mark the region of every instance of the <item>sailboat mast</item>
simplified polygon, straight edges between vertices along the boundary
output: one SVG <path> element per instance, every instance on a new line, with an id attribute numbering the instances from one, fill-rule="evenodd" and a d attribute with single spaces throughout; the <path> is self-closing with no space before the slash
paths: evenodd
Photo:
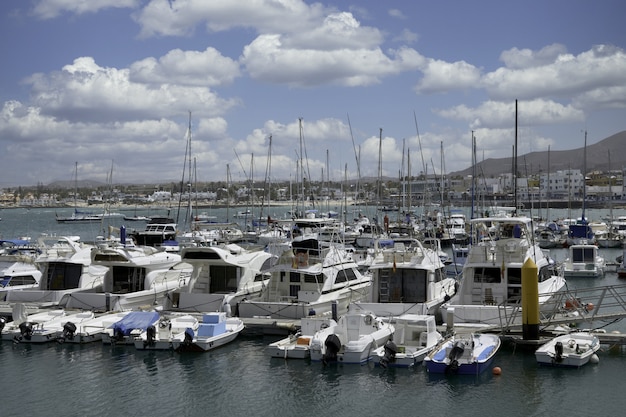
<path id="1" fill-rule="evenodd" d="M 514 156 L 513 163 L 514 195 L 514 214 L 517 215 L 518 202 L 517 197 L 517 180 L 518 172 L 517 174 L 518 168 L 517 163 L 518 141 L 518 102 L 516 98 L 515 103 L 515 133 Z"/>

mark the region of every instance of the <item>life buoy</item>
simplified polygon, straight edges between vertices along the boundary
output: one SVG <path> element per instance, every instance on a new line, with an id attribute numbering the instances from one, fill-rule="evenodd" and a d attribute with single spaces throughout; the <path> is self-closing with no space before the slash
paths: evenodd
<path id="1" fill-rule="evenodd" d="M 296 254 L 296 257 L 297 263 L 299 267 L 308 266 L 308 253 L 306 252 L 300 252 Z"/>

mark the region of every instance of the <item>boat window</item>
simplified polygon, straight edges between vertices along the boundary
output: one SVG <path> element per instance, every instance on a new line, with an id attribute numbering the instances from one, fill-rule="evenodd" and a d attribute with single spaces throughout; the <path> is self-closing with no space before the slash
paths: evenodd
<path id="1" fill-rule="evenodd" d="M 291 272 L 289 278 L 289 282 L 298 283 L 300 283 L 300 273 L 298 272 Z"/>
<path id="2" fill-rule="evenodd" d="M 144 289 L 146 271 L 145 268 L 138 268 L 122 266 L 113 266 L 113 293 L 125 293 L 143 291 Z"/>
<path id="3" fill-rule="evenodd" d="M 342 270 L 339 271 L 335 280 L 336 283 L 346 282 L 349 281 L 356 280 L 357 278 L 355 271 L 351 268 L 350 269 L 346 269 Z"/>
<path id="4" fill-rule="evenodd" d="M 572 256 L 573 262 L 577 262 L 588 263 L 594 262 L 595 258 L 594 248 L 572 248 Z"/>
<path id="5" fill-rule="evenodd" d="M 237 287 L 238 267 L 219 265 L 210 265 L 210 274 L 211 278 L 210 283 L 210 293 L 227 293 L 236 291 Z"/>
<path id="6" fill-rule="evenodd" d="M 271 278 L 271 274 L 267 273 L 263 273 L 259 274 L 256 274 L 254 280 L 256 282 L 261 282 L 265 280 L 267 280 Z"/>
<path id="7" fill-rule="evenodd" d="M 4 287 L 5 286 L 12 287 L 10 286 L 27 285 L 32 285 L 38 283 L 33 276 L 17 276 L 13 277 L 8 276 L 0 278 L 0 286 Z"/>
<path id="8" fill-rule="evenodd" d="M 324 279 L 322 274 L 312 275 L 314 274 L 303 274 L 305 284 L 306 283 L 312 283 L 316 284 L 318 283 L 322 283 Z"/>
<path id="9" fill-rule="evenodd" d="M 61 290 L 78 288 L 83 269 L 82 264 L 70 264 L 62 262 L 52 262 L 48 264 L 47 275 L 45 283 L 47 288 L 41 288 L 47 290 Z"/>
<path id="10" fill-rule="evenodd" d="M 521 268 L 508 268 L 507 270 L 508 282 L 510 284 L 514 284 L 521 285 L 522 283 L 522 275 Z"/>
<path id="11" fill-rule="evenodd" d="M 481 283 L 501 283 L 501 272 L 500 268 L 486 267 L 485 268 L 477 267 L 474 272 L 474 282 Z"/>
<path id="12" fill-rule="evenodd" d="M 390 268 L 388 271 L 388 302 L 395 303 L 419 303 L 426 302 L 427 296 L 427 289 L 428 283 L 426 270 L 397 269 L 394 273 Z"/>

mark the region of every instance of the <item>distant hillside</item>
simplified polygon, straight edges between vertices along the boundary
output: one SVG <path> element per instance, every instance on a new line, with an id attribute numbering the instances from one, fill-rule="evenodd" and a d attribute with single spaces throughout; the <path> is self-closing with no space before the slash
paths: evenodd
<path id="1" fill-rule="evenodd" d="M 533 152 L 523 155 L 518 155 L 518 172 L 532 174 L 542 172 L 572 169 L 578 169 L 583 171 L 584 163 L 584 146 L 576 149 L 563 151 L 553 151 Z M 598 170 L 604 171 L 608 170 L 608 156 L 610 151 L 611 159 L 611 169 L 621 169 L 626 166 L 626 131 L 622 131 L 592 145 L 587 144 L 587 172 Z M 492 158 L 476 163 L 477 173 L 486 177 L 492 177 L 511 172 L 512 166 L 512 157 L 498 159 Z M 466 176 L 472 174 L 472 166 L 464 170 L 450 173 L 449 176 Z"/>

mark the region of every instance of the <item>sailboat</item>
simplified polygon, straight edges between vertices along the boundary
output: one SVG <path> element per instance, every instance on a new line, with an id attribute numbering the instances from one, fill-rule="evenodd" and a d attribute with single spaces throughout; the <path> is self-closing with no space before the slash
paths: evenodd
<path id="1" fill-rule="evenodd" d="M 75 185 L 74 190 L 74 212 L 69 216 L 60 216 L 56 212 L 56 218 L 57 222 L 61 223 L 76 222 L 97 222 L 102 220 L 102 214 L 95 214 L 78 210 L 77 202 L 78 192 L 78 161 L 75 164 L 75 177 L 74 181 Z"/>
<path id="2" fill-rule="evenodd" d="M 575 224 L 569 225 L 567 240 L 567 245 L 569 246 L 579 244 L 595 244 L 595 235 L 585 216 L 586 200 L 586 176 L 587 172 L 586 161 L 587 135 L 587 131 L 585 131 L 584 142 L 583 173 L 583 182 L 582 213 L 581 218 L 577 220 Z"/>

